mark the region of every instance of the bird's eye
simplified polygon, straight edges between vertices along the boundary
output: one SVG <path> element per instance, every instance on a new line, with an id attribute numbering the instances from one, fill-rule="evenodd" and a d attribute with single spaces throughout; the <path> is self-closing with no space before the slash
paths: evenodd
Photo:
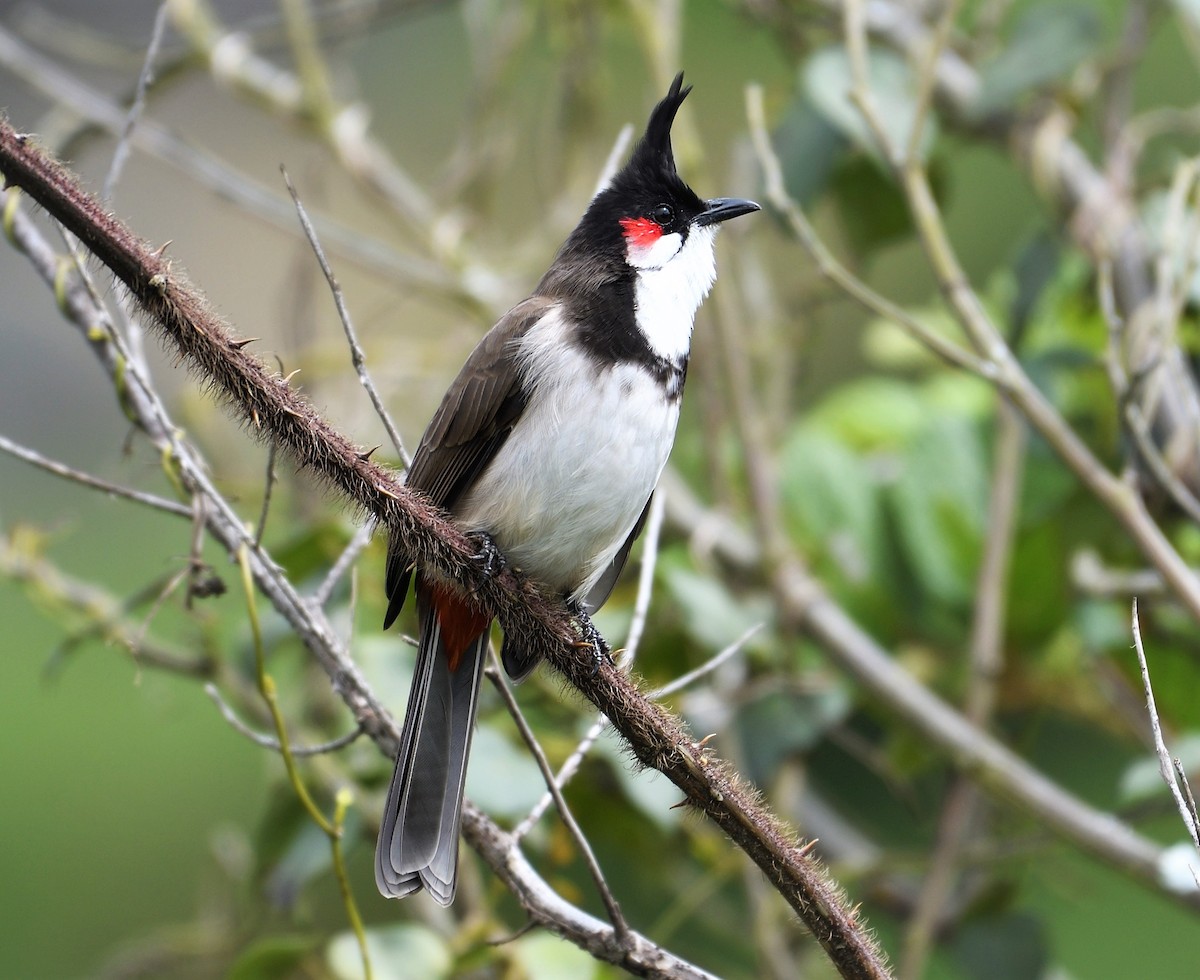
<path id="1" fill-rule="evenodd" d="M 661 227 L 666 227 L 673 222 L 675 216 L 675 212 L 673 208 L 666 204 L 660 204 L 651 210 L 649 216 Z"/>

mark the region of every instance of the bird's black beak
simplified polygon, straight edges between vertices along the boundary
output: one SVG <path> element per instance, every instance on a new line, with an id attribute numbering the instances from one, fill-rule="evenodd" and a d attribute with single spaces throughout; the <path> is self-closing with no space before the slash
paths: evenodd
<path id="1" fill-rule="evenodd" d="M 723 222 L 741 215 L 761 210 L 760 205 L 750 200 L 731 198 L 718 198 L 705 201 L 705 209 L 695 219 L 695 225 L 704 226 Z"/>

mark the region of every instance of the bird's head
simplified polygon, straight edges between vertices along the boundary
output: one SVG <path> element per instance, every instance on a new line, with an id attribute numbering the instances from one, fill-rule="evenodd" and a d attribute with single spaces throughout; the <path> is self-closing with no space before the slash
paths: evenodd
<path id="1" fill-rule="evenodd" d="M 701 297 L 713 280 L 713 239 L 720 222 L 761 209 L 756 202 L 731 198 L 701 199 L 677 173 L 671 141 L 671 129 L 678 110 L 692 88 L 683 86 L 682 71 L 674 80 L 666 96 L 652 109 L 646 129 L 625 166 L 598 192 L 559 256 L 580 273 L 585 267 L 603 277 L 624 271 L 638 273 L 673 268 L 685 273 L 693 269 L 696 281 L 706 280 L 699 289 Z"/>
<path id="2" fill-rule="evenodd" d="M 667 95 L 652 110 L 646 129 L 627 164 L 597 198 L 595 204 L 604 204 L 619 228 L 627 264 L 639 269 L 661 268 L 682 252 L 691 233 L 697 229 L 711 228 L 728 219 L 759 210 L 759 205 L 749 200 L 722 198 L 704 201 L 678 176 L 671 141 L 671 129 L 678 110 L 692 88 L 682 86 L 683 72 L 675 77 Z M 712 234 L 702 236 L 711 242 Z"/>

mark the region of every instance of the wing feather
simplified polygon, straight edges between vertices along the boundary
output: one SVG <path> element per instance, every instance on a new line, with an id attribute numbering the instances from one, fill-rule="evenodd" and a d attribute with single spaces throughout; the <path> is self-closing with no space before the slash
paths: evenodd
<path id="1" fill-rule="evenodd" d="M 528 403 L 516 354 L 516 342 L 552 309 L 555 301 L 535 295 L 512 309 L 486 334 L 467 359 L 423 435 L 406 478 L 406 485 L 424 493 L 439 507 L 450 511 L 503 445 Z M 389 549 L 386 578 L 389 606 L 385 621 L 385 629 L 393 621 L 403 605 L 410 578 L 411 558 L 393 542 Z"/>

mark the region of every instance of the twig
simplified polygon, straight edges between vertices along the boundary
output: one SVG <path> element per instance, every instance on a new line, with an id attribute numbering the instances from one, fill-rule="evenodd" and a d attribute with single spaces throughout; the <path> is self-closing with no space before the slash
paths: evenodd
<path id="1" fill-rule="evenodd" d="M 276 464 L 277 444 L 273 442 L 268 445 L 268 455 L 265 474 L 263 498 L 259 518 L 256 525 L 254 537 L 254 546 L 257 548 L 261 547 L 274 487 L 277 481 L 275 468 Z"/>
<path id="2" fill-rule="evenodd" d="M 188 658 L 166 648 L 147 642 L 141 632 L 126 621 L 126 614 L 132 603 L 120 599 L 96 585 L 68 575 L 41 555 L 39 541 L 34 532 L 22 532 L 18 529 L 9 534 L 0 534 L 0 575 L 34 586 L 39 597 L 58 612 L 81 616 L 87 623 L 86 628 L 69 635 L 51 660 L 49 667 L 87 639 L 99 638 L 126 651 L 137 668 L 148 667 L 195 678 L 210 678 L 216 673 L 216 664 L 210 656 Z"/>
<path id="3" fill-rule="evenodd" d="M 625 646 L 616 659 L 618 668 L 628 672 L 636 658 L 644 628 L 652 594 L 654 577 L 665 504 L 665 491 L 658 489 L 653 495 L 643 537 L 642 559 L 633 614 Z M 555 784 L 561 791 L 573 777 L 608 723 L 602 713 L 594 721 L 574 749 L 567 757 L 555 778 Z M 513 830 L 513 839 L 519 843 L 540 819 L 554 800 L 549 790 L 537 802 Z"/>
<path id="4" fill-rule="evenodd" d="M 130 137 L 144 109 L 147 91 L 154 78 L 154 67 L 164 37 L 168 11 L 168 0 L 162 0 L 155 16 L 150 40 L 146 50 L 142 67 L 136 85 L 133 99 L 114 151 L 112 160 L 101 193 L 103 199 L 112 203 L 116 186 L 120 179 L 130 151 Z"/>
<path id="5" fill-rule="evenodd" d="M 653 700 L 661 700 L 681 690 L 715 670 L 741 651 L 749 640 L 761 630 L 763 624 L 759 624 L 746 631 L 736 640 L 691 671 L 650 692 L 648 696 Z M 570 755 L 564 761 L 555 778 L 555 785 L 561 790 L 573 779 L 593 746 L 610 723 L 604 715 L 600 715 L 589 728 Z M 524 838 L 542 817 L 553 800 L 548 791 L 513 830 L 512 835 L 517 842 Z"/>
<path id="6" fill-rule="evenodd" d="M 623 945 L 627 942 L 629 928 L 589 842 L 574 817 L 556 781 L 555 774 L 539 742 L 525 719 L 511 690 L 502 677 L 501 668 L 494 650 L 488 650 L 491 664 L 486 673 L 503 700 L 522 737 L 534 758 L 549 792 L 553 798 L 560 817 L 583 857 L 612 925 L 617 943 Z M 514 848 L 519 845 L 514 838 Z"/>
<path id="7" fill-rule="evenodd" d="M 326 279 L 350 349 L 352 363 L 362 386 L 365 390 L 395 449 L 405 468 L 410 465 L 411 459 L 405 448 L 403 441 L 365 366 L 365 356 L 357 337 L 341 287 L 325 254 L 315 230 L 286 169 L 281 167 L 284 180 L 295 206 L 301 225 Z"/>
<path id="8" fill-rule="evenodd" d="M 710 754 L 697 749 L 677 718 L 645 699 L 621 672 L 604 668 L 595 673 L 575 649 L 572 619 L 559 601 L 548 601 L 510 572 L 488 576 L 475 559 L 475 548 L 450 521 L 367 459 L 300 396 L 243 349 L 195 289 L 178 279 L 165 261 L 151 252 L 58 166 L 0 120 L 0 169 L 11 184 L 20 185 L 78 236 L 123 282 L 166 338 L 244 418 L 286 449 L 296 461 L 383 523 L 419 560 L 469 592 L 510 631 L 520 635 L 531 655 L 546 660 L 613 721 L 637 758 L 668 776 L 692 804 L 710 818 L 748 854 L 807 925 L 837 969 L 849 977 L 883 977 L 888 971 L 862 920 L 811 854 L 801 850 L 785 827 L 769 814 L 739 778 Z M 255 576 L 333 677 L 346 668 L 345 658 L 330 656 L 341 645 L 284 579 L 266 574 L 265 557 L 250 551 Z M 188 477 L 210 493 L 211 483 L 201 467 L 191 465 L 189 450 L 175 438 L 172 450 L 188 463 Z M 337 677 L 342 697 L 360 707 L 369 689 Z M 234 541 L 245 542 L 244 530 L 222 529 Z M 375 724 L 387 714 L 379 707 Z M 214 491 L 214 506 L 223 504 Z"/>
<path id="9" fill-rule="evenodd" d="M 328 819 L 315 804 L 295 763 L 296 756 L 290 745 L 283 715 L 278 703 L 274 679 L 266 670 L 264 645 L 257 609 L 254 578 L 250 566 L 248 544 L 242 544 L 238 552 L 238 563 L 240 567 L 255 660 L 257 686 L 270 714 L 275 729 L 279 752 L 283 760 L 288 778 L 298 799 L 312 821 L 326 834 L 331 844 L 333 862 L 349 921 L 358 941 L 366 980 L 372 980 L 372 968 L 368 952 L 364 928 L 350 887 L 340 844 L 345 811 L 350 801 L 349 790 L 338 791 L 333 820 Z"/>
<path id="10" fill-rule="evenodd" d="M 771 145 L 766 125 L 762 86 L 752 85 L 746 88 L 746 110 L 753 145 L 763 171 L 767 201 L 783 215 L 800 244 L 816 263 L 820 274 L 869 311 L 892 322 L 949 364 L 966 370 L 985 378 L 992 378 L 996 374 L 993 367 L 970 352 L 940 336 L 901 307 L 873 290 L 837 260 L 819 237 L 797 202 L 787 194 L 780 162 Z"/>
<path id="11" fill-rule="evenodd" d="M 192 517 L 192 509 L 184 504 L 135 489 L 122 486 L 73 468 L 44 456 L 36 451 L 16 443 L 0 434 L 0 450 L 55 475 L 111 495 L 136 502 L 172 515 L 188 518 Z"/>
<path id="12" fill-rule="evenodd" d="M 130 135 L 131 144 L 178 169 L 185 176 L 248 212 L 287 232 L 294 228 L 294 214 L 285 201 L 254 182 L 206 149 L 189 145 L 161 125 L 142 119 Z M 448 298 L 475 310 L 495 305 L 490 298 L 464 292 L 440 264 L 406 254 L 330 220 L 318 218 L 316 222 L 324 241 L 346 258 L 363 267 L 437 297 Z M 125 125 L 126 113 L 120 106 L 98 94 L 96 89 L 29 48 L 0 24 L 0 62 L 58 103 L 66 106 L 92 124 L 112 134 L 118 135 Z"/>
<path id="13" fill-rule="evenodd" d="M 364 524 L 358 528 L 312 596 L 311 601 L 319 607 L 325 607 L 338 583 L 369 543 L 373 532 L 373 527 L 369 524 Z"/>
<path id="14" fill-rule="evenodd" d="M 1138 616 L 1136 597 L 1132 602 L 1131 621 L 1133 639 L 1146 697 L 1146 706 L 1162 778 L 1170 790 L 1183 823 L 1196 847 L 1200 850 L 1200 821 L 1197 817 L 1194 801 L 1190 804 L 1182 789 L 1173 763 L 1164 739 L 1152 687 L 1148 665 L 1143 647 Z"/>
<path id="15" fill-rule="evenodd" d="M 755 636 L 765 627 L 765 623 L 758 623 L 744 631 L 739 637 L 698 666 L 650 692 L 650 697 L 656 700 L 660 700 L 670 696 L 687 687 L 716 670 L 729 660 L 740 653 L 749 642 Z"/>
<path id="16" fill-rule="evenodd" d="M 949 41 L 961 4 L 961 0 L 949 0 L 940 14 L 932 39 L 922 59 L 917 78 L 917 90 L 912 124 L 904 156 L 905 161 L 918 159 L 926 121 L 929 114 L 936 85 L 936 66 Z"/>
<path id="17" fill-rule="evenodd" d="M 793 555 L 775 572 L 783 626 L 805 632 L 829 653 L 837 665 L 858 680 L 869 693 L 894 712 L 990 793 L 1012 802 L 1036 816 L 1040 824 L 1152 888 L 1194 908 L 1200 908 L 1200 896 L 1164 892 L 1157 871 L 1162 848 L 1111 814 L 1095 809 L 1048 778 L 993 737 L 981 731 L 921 683 L 839 606 Z M 716 555 L 732 568 L 751 575 L 761 570 L 761 557 L 745 530 L 725 517 L 705 509 L 686 493 L 680 481 L 672 481 L 668 519 L 686 533 L 702 525 Z"/>
<path id="18" fill-rule="evenodd" d="M 634 129 L 632 125 L 627 123 L 621 128 L 607 157 L 602 167 L 594 189 L 593 196 L 603 190 L 608 184 L 619 168 L 633 139 Z"/>
<path id="19" fill-rule="evenodd" d="M 278 738 L 255 731 L 239 718 L 232 706 L 225 701 L 216 685 L 208 682 L 204 687 L 205 693 L 214 701 L 223 717 L 232 728 L 258 746 L 283 754 L 282 746 Z M 290 751 L 294 757 L 308 757 L 335 752 L 351 744 L 364 734 L 364 728 L 360 724 L 351 731 L 335 739 L 312 746 L 291 746 Z"/>
<path id="20" fill-rule="evenodd" d="M 1003 666 L 1003 644 L 1008 575 L 1019 512 L 1019 498 L 1026 440 L 1023 420 L 1009 404 L 999 397 L 997 408 L 997 433 L 983 555 L 978 576 L 969 648 L 969 679 L 963 715 L 982 731 L 986 730 L 993 713 L 999 676 Z M 962 772 L 951 785 L 942 808 L 935 847 L 906 932 L 899 976 L 908 980 L 916 980 L 922 975 L 937 927 L 948 906 L 957 875 L 956 870 L 970 828 L 981 806 L 981 789 Z"/>
<path id="21" fill-rule="evenodd" d="M 643 536 L 642 559 L 633 613 L 624 649 L 618 663 L 622 670 L 629 670 L 636 656 L 644 630 L 653 591 L 654 577 L 658 556 L 660 535 L 665 507 L 665 491 L 656 490 L 652 497 Z"/>
<path id="22" fill-rule="evenodd" d="M 570 941 L 595 957 L 624 968 L 635 975 L 656 976 L 681 980 L 717 980 L 713 975 L 676 956 L 638 932 L 632 930 L 619 943 L 614 929 L 608 924 L 566 902 L 536 873 L 510 835 L 486 819 L 478 809 L 467 802 L 462 811 L 463 830 L 473 845 L 535 923 Z"/>

